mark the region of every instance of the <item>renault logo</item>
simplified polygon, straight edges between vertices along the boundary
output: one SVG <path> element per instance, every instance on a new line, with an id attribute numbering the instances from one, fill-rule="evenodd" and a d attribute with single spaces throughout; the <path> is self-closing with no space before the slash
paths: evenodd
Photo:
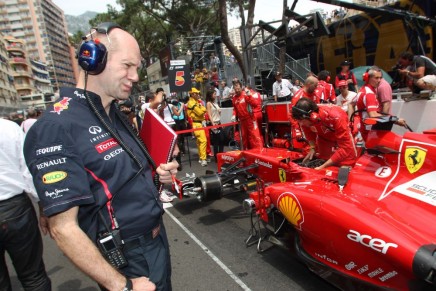
<path id="1" fill-rule="evenodd" d="M 98 126 L 92 126 L 89 128 L 89 132 L 92 134 L 94 134 L 94 135 L 102 132 L 102 129 Z"/>

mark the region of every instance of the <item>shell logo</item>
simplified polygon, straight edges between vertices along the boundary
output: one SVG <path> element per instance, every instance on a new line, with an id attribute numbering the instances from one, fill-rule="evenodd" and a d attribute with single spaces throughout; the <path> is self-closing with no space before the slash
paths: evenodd
<path id="1" fill-rule="evenodd" d="M 297 198 L 294 194 L 286 192 L 280 195 L 278 202 L 278 207 L 280 211 L 291 224 L 297 229 L 301 230 L 301 226 L 304 221 L 304 214 L 301 206 Z"/>

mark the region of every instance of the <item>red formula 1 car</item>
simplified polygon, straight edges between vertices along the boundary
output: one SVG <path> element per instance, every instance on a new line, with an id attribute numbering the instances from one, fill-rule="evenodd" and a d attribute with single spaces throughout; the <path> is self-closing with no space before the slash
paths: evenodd
<path id="1" fill-rule="evenodd" d="M 291 227 L 294 238 L 292 243 L 298 255 L 311 270 L 343 290 L 366 290 L 370 289 L 393 290 L 436 290 L 436 199 L 436 129 L 421 134 L 409 132 L 402 137 L 388 131 L 372 131 L 369 136 L 365 153 L 361 155 L 353 168 L 343 168 L 331 167 L 320 171 L 313 169 L 323 161 L 314 161 L 307 165 L 301 165 L 303 154 L 279 148 L 265 148 L 261 150 L 235 151 L 218 154 L 219 173 L 196 178 L 190 190 L 201 201 L 218 199 L 225 195 L 226 189 L 254 190 L 244 202 L 244 208 L 252 214 L 251 236 L 247 240 L 247 245 L 256 244 L 260 253 L 268 242 L 280 244 L 278 234 L 284 226 Z M 284 218 L 284 223 L 277 222 L 277 216 Z"/>

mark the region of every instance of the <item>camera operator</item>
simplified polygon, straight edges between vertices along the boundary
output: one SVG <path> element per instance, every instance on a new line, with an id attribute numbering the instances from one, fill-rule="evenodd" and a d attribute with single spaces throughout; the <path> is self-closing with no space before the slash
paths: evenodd
<path id="1" fill-rule="evenodd" d="M 172 110 L 173 115 L 172 116 L 175 122 L 175 130 L 177 131 L 186 130 L 187 128 L 185 112 L 185 104 L 177 99 L 173 99 L 172 101 L 171 99 L 171 104 L 173 105 Z M 184 144 L 185 134 L 181 134 L 179 135 L 178 136 L 178 144 L 180 152 L 180 154 L 185 154 L 185 146 Z M 178 161 L 179 163 L 180 165 L 180 161 Z"/>
<path id="2" fill-rule="evenodd" d="M 414 85 L 420 89 L 435 90 L 436 86 L 436 64 L 430 59 L 425 56 L 420 56 L 407 52 L 403 52 L 400 56 L 398 62 L 402 68 L 397 71 L 403 76 L 410 78 Z"/>

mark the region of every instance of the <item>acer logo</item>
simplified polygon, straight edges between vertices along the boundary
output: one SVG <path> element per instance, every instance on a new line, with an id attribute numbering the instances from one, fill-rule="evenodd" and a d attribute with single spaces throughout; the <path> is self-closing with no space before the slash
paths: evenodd
<path id="1" fill-rule="evenodd" d="M 361 234 L 358 232 L 354 230 L 349 230 L 349 235 L 348 233 L 347 238 L 351 240 L 359 243 L 376 251 L 381 253 L 386 254 L 389 248 L 390 247 L 397 248 L 398 246 L 397 244 L 391 243 L 387 243 L 381 239 L 376 238 L 372 238 L 371 236 L 365 234 Z"/>

